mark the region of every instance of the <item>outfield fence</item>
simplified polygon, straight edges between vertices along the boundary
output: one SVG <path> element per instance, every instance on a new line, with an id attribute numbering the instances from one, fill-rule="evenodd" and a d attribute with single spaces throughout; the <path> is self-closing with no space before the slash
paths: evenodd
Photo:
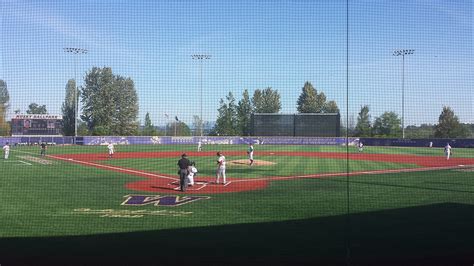
<path id="1" fill-rule="evenodd" d="M 360 140 L 366 146 L 388 146 L 411 147 L 429 147 L 431 142 L 433 147 L 443 147 L 448 143 L 452 146 L 458 148 L 474 148 L 474 139 L 407 139 L 385 138 L 360 138 L 350 137 L 346 139 L 342 137 L 334 138 L 304 137 L 283 137 L 279 136 L 273 137 L 223 137 L 215 136 L 193 137 L 147 136 L 129 136 L 125 137 L 115 136 L 52 137 L 45 136 L 33 136 L 29 137 L 6 137 L 0 138 L 0 145 L 4 146 L 7 141 L 11 145 L 33 145 L 44 142 L 53 145 L 70 145 L 74 144 L 81 145 L 106 145 L 109 143 L 113 143 L 117 145 L 178 145 L 183 144 L 196 145 L 200 142 L 203 144 L 243 144 L 290 145 L 339 145 L 343 146 L 347 143 L 351 146 L 356 145 Z"/>

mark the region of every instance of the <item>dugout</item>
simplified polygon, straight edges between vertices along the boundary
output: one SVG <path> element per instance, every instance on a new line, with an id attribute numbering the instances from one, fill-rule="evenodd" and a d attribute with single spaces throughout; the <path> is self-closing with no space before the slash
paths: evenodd
<path id="1" fill-rule="evenodd" d="M 340 137 L 340 113 L 316 113 L 290 114 L 258 113 L 256 114 L 252 114 L 251 121 L 251 134 L 254 136 L 283 136 L 306 137 Z"/>

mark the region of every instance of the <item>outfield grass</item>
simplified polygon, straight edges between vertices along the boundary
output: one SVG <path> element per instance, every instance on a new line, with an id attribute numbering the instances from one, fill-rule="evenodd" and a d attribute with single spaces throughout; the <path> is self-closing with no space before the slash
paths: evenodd
<path id="1" fill-rule="evenodd" d="M 45 165 L 25 160 L 18 156 L 30 155 L 38 158 L 39 149 L 35 147 L 13 148 L 8 162 L 0 160 L 0 198 L 1 202 L 0 255 L 23 256 L 41 256 L 41 252 L 75 255 L 96 254 L 96 243 L 111 244 L 114 238 L 121 246 L 116 249 L 103 248 L 106 255 L 115 256 L 116 252 L 143 255 L 141 241 L 150 245 L 167 244 L 159 251 L 146 247 L 147 251 L 163 256 L 173 256 L 174 249 L 184 241 L 197 249 L 188 251 L 190 256 L 200 256 L 199 249 L 214 248 L 223 254 L 239 257 L 243 254 L 273 256 L 280 253 L 288 256 L 331 259 L 339 259 L 345 256 L 345 245 L 347 237 L 351 238 L 356 258 L 365 259 L 374 254 L 387 258 L 414 256 L 421 253 L 431 257 L 441 254 L 467 254 L 474 250 L 473 229 L 474 182 L 473 173 L 451 170 L 333 177 L 320 179 L 297 179 L 271 182 L 266 189 L 236 193 L 218 194 L 202 194 L 212 198 L 174 207 L 159 207 L 148 205 L 137 207 L 120 205 L 128 194 L 154 195 L 152 192 L 140 192 L 127 189 L 125 184 L 145 178 L 46 158 L 53 164 Z M 227 175 L 231 177 L 250 178 L 333 172 L 344 172 L 348 166 L 353 170 L 397 169 L 415 166 L 391 163 L 295 157 L 271 156 L 257 159 L 276 161 L 276 165 L 251 168 L 244 166 L 230 167 Z M 149 158 L 145 159 L 117 159 L 100 162 L 118 166 L 175 175 L 177 158 Z M 140 218 L 108 217 L 76 211 L 82 208 L 94 210 L 163 211 L 163 215 L 157 216 L 148 215 Z M 364 152 L 441 156 L 439 149 L 368 147 Z M 255 147 L 257 151 L 346 151 L 344 147 L 262 146 Z M 85 153 L 106 153 L 106 147 L 53 146 L 49 148 L 48 154 Z M 160 146 L 118 146 L 116 151 L 193 151 L 194 146 Z M 214 157 L 195 157 L 201 175 L 214 176 Z M 245 151 L 246 146 L 212 146 L 218 150 L 234 150 Z M 473 157 L 471 149 L 455 149 L 455 156 Z M 46 246 L 36 249 L 28 247 L 48 238 L 51 249 Z M 242 159 L 246 156 L 229 156 L 227 160 Z M 127 250 L 129 240 L 135 247 Z M 187 214 L 173 217 L 173 212 Z M 396 251 L 387 247 L 397 245 Z M 17 162 L 22 160 L 32 165 Z"/>
<path id="2" fill-rule="evenodd" d="M 295 151 L 324 152 L 358 153 L 357 147 L 308 145 L 254 145 L 256 154 L 260 151 L 280 151 L 291 152 Z M 444 156 L 444 148 L 407 147 L 365 146 L 364 153 L 375 154 L 393 154 L 429 156 Z M 116 145 L 115 147 L 117 152 L 145 152 L 168 151 L 178 151 L 182 152 L 197 151 L 196 145 Z M 48 146 L 48 154 L 102 153 L 106 154 L 108 150 L 106 146 L 81 146 L 72 145 L 68 146 Z M 249 146 L 243 145 L 216 145 L 203 145 L 203 151 L 242 151 L 243 155 Z M 457 148 L 453 147 L 453 156 L 463 158 L 474 158 L 474 150 L 467 148 Z M 13 147 L 13 150 L 25 151 L 39 154 L 40 151 L 39 146 L 22 146 L 20 147 Z"/>
<path id="3" fill-rule="evenodd" d="M 344 172 L 348 166 L 346 160 L 340 159 L 336 159 L 296 156 L 259 156 L 257 160 L 262 160 L 276 164 L 272 165 L 266 165 L 249 167 L 248 165 L 227 165 L 227 176 L 235 178 L 255 178 L 281 176 L 307 175 L 323 173 L 337 173 Z M 172 175 L 176 175 L 176 169 L 177 158 L 155 158 L 153 159 L 147 158 L 145 159 L 121 159 L 105 161 L 104 164 L 111 165 L 167 174 Z M 351 171 L 363 171 L 389 169 L 415 168 L 419 166 L 412 164 L 401 164 L 386 162 L 358 161 L 351 161 L 349 164 Z M 200 176 L 214 176 L 216 171 L 216 165 L 214 157 L 190 157 L 196 164 L 198 168 Z M 227 161 L 247 159 L 243 156 L 226 156 Z"/>

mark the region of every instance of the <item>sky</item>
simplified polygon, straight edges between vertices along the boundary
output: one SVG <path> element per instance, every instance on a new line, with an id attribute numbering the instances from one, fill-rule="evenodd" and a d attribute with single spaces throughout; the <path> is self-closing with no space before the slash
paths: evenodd
<path id="1" fill-rule="evenodd" d="M 418 125 L 424 123 L 436 123 L 444 105 L 450 106 L 463 123 L 474 123 L 473 0 L 306 0 L 268 1 L 246 0 L 224 1 L 215 0 L 191 1 L 114 0 L 42 1 L 0 0 L 0 79 L 6 81 L 11 98 L 9 116 L 17 109 L 25 112 L 29 103 L 45 104 L 50 114 L 60 114 L 68 79 L 76 78 L 81 86 L 84 76 L 93 67 L 111 67 L 114 74 L 133 78 L 139 99 L 139 118 L 142 122 L 148 111 L 154 125 L 163 125 L 176 116 L 182 121 L 191 124 L 193 115 L 201 115 L 201 106 L 204 121 L 215 121 L 220 100 L 232 91 L 238 102 L 245 88 L 252 94 L 255 90 L 270 87 L 281 93 L 282 113 L 295 113 L 297 100 L 306 81 L 310 81 L 319 92 L 324 92 L 328 100 L 336 100 L 344 119 L 348 118 L 350 124 L 355 122 L 361 106 L 369 105 L 372 119 L 389 110 L 401 115 L 403 102 L 405 125 Z M 87 54 L 74 55 L 64 52 L 64 47 L 76 47 L 89 50 Z M 395 49 L 415 49 L 414 54 L 403 57 L 392 56 Z M 211 58 L 202 62 L 192 59 L 192 54 L 208 54 Z"/>

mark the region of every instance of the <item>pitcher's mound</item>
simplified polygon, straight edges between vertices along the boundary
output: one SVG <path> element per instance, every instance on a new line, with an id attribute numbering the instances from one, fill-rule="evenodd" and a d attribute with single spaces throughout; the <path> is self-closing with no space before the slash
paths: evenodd
<path id="1" fill-rule="evenodd" d="M 252 167 L 253 166 L 259 166 L 274 165 L 275 163 L 273 162 L 261 160 L 254 160 Z M 249 160 L 247 159 L 243 159 L 239 160 L 235 160 L 227 162 L 228 164 L 233 165 L 249 165 Z"/>

